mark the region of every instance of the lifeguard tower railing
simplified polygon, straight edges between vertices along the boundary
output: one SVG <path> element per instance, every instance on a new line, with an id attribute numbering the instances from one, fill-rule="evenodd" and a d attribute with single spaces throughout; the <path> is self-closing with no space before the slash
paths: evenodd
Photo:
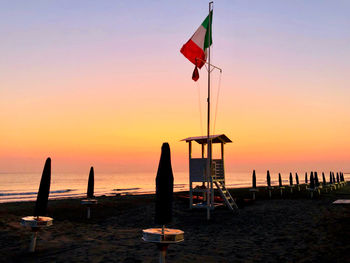
<path id="1" fill-rule="evenodd" d="M 211 135 L 210 137 L 212 144 L 221 144 L 221 159 L 212 159 L 211 166 L 211 172 L 208 179 L 207 166 L 207 158 L 205 155 L 205 147 L 207 147 L 207 136 L 191 137 L 181 140 L 187 142 L 189 145 L 189 189 L 190 209 L 195 208 L 207 208 L 209 203 L 210 209 L 214 209 L 216 204 L 214 201 L 214 185 L 216 186 L 227 206 L 232 210 L 237 207 L 225 185 L 224 153 L 224 144 L 233 142 L 226 135 L 222 134 L 218 135 Z M 201 158 L 192 158 L 192 144 L 193 140 L 202 146 L 201 154 Z M 193 197 L 195 193 L 197 197 L 198 202 L 199 195 L 202 194 L 202 202 L 193 203 Z M 209 191 L 210 201 L 206 201 Z M 202 183 L 202 185 L 198 185 L 198 183 Z"/>

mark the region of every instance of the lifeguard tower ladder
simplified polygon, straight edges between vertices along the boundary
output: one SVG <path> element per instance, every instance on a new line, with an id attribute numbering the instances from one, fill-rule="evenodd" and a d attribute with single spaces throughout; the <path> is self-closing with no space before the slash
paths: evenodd
<path id="1" fill-rule="evenodd" d="M 207 166 L 207 159 L 205 156 L 205 146 L 207 146 L 208 138 L 207 136 L 193 137 L 189 137 L 182 140 L 187 142 L 189 146 L 189 191 L 190 209 L 195 208 L 207 208 L 214 209 L 217 204 L 214 199 L 214 185 L 215 185 L 228 208 L 233 211 L 238 208 L 234 200 L 225 186 L 224 152 L 224 144 L 233 142 L 225 135 L 222 134 L 218 135 L 210 135 L 211 145 L 221 143 L 221 159 L 212 159 L 211 170 L 210 175 L 208 179 Z M 194 141 L 201 145 L 201 158 L 192 158 L 192 141 Z M 203 202 L 195 203 L 193 201 L 193 195 L 203 194 Z M 202 185 L 193 186 L 197 183 L 202 183 Z M 209 202 L 205 199 L 209 196 Z"/>

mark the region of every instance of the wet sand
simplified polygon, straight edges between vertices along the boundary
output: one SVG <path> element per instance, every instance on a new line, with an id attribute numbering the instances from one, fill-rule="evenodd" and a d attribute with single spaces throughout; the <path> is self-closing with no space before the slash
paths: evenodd
<path id="1" fill-rule="evenodd" d="M 329 194 L 325 193 L 311 200 L 306 190 L 290 194 L 288 188 L 285 195 L 282 199 L 278 191 L 274 191 L 272 200 L 269 200 L 266 192 L 262 187 L 258 193 L 256 202 L 242 203 L 243 198 L 251 198 L 251 193 L 246 189 L 231 189 L 232 194 L 237 198 L 241 207 L 238 214 L 234 214 L 225 207 L 219 207 L 212 212 L 212 220 L 206 221 L 206 210 L 189 210 L 188 201 L 179 197 L 180 193 L 176 193 L 174 205 L 174 221 L 168 227 L 185 230 L 185 242 L 170 246 L 168 250 L 167 262 L 317 262 L 350 262 L 348 254 L 350 247 L 350 205 L 332 205 L 333 201 L 340 198 L 350 199 L 350 185 Z M 154 195 L 145 195 L 141 196 L 97 197 L 99 204 L 92 209 L 92 219 L 86 220 L 86 208 L 80 204 L 80 199 L 50 200 L 48 215 L 54 218 L 54 225 L 39 232 L 36 252 L 31 254 L 27 252 L 32 232 L 20 225 L 21 218 L 32 214 L 34 202 L 8 203 L 0 204 L 0 262 L 158 262 L 158 253 L 155 245 L 141 241 L 142 229 L 156 227 L 153 221 L 154 211 Z"/>

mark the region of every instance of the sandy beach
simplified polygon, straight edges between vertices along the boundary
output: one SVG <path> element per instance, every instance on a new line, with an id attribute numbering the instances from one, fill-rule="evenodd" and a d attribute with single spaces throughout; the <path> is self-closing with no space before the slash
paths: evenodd
<path id="1" fill-rule="evenodd" d="M 174 221 L 169 227 L 185 230 L 185 242 L 169 246 L 167 262 L 317 262 L 349 262 L 348 252 L 350 248 L 350 205 L 335 205 L 331 203 L 337 199 L 350 197 L 350 187 L 347 186 L 329 194 L 325 193 L 311 200 L 305 191 L 290 194 L 288 190 L 282 199 L 277 190 L 273 194 L 273 200 L 268 200 L 266 192 L 262 187 L 258 193 L 256 202 L 247 203 L 241 201 L 244 197 L 248 199 L 251 195 L 247 189 L 231 189 L 232 194 L 237 198 L 241 207 L 239 214 L 234 214 L 224 207 L 219 207 L 213 211 L 211 221 L 207 222 L 204 210 L 188 210 L 188 200 L 180 198 L 181 193 L 176 193 L 174 205 Z M 154 195 L 99 197 L 97 206 L 92 209 L 92 219 L 86 220 L 86 209 L 80 203 L 80 199 L 50 200 L 48 215 L 54 218 L 54 225 L 39 232 L 36 252 L 32 254 L 27 252 L 31 235 L 30 229 L 26 229 L 19 224 L 22 217 L 32 214 L 34 202 L 0 203 L 0 261 L 5 262 L 157 262 L 158 256 L 155 245 L 141 241 L 142 229 L 155 227 L 153 220 L 154 212 Z"/>

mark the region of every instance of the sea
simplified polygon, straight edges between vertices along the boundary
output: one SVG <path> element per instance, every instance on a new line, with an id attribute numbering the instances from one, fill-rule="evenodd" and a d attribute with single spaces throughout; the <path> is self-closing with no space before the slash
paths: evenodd
<path id="1" fill-rule="evenodd" d="M 128 173 L 124 174 L 110 173 L 95 173 L 95 196 L 135 195 L 151 193 L 155 193 L 155 181 L 156 173 Z M 31 201 L 36 200 L 37 193 L 39 186 L 41 177 L 40 173 L 33 174 L 29 173 L 0 173 L 0 203 L 8 202 Z M 67 173 L 51 174 L 51 183 L 49 199 L 77 198 L 81 198 L 85 196 L 87 191 L 88 174 Z M 232 188 L 249 187 L 252 183 L 252 172 L 234 172 L 225 174 L 227 188 Z M 174 172 L 174 191 L 185 191 L 189 189 L 189 177 L 188 172 Z M 257 186 L 266 186 L 266 173 L 257 173 Z M 278 185 L 278 175 L 271 173 L 271 185 Z M 284 185 L 289 184 L 289 172 L 282 175 Z M 305 172 L 299 173 L 299 183 L 304 183 Z M 350 180 L 350 173 L 344 173 L 345 180 Z M 322 173 L 318 173 L 320 182 L 322 180 Z M 329 175 L 326 174 L 326 180 L 329 181 Z M 293 174 L 293 179 L 295 184 L 295 174 Z"/>

